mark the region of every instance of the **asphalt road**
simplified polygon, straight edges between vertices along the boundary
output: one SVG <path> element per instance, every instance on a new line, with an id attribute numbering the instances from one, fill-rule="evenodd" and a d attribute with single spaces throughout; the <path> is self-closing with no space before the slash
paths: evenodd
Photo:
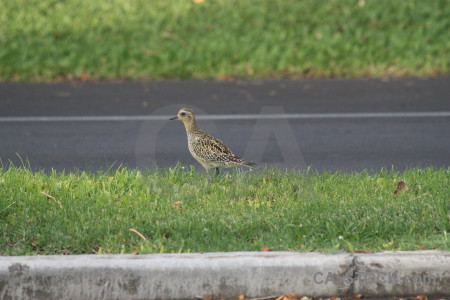
<path id="1" fill-rule="evenodd" d="M 28 161 L 33 169 L 60 170 L 86 169 L 90 170 L 105 169 L 112 165 L 145 168 L 155 165 L 162 167 L 173 166 L 179 161 L 187 165 L 196 163 L 188 152 L 184 128 L 180 122 L 166 120 L 184 106 L 193 107 L 198 112 L 200 125 L 223 141 L 238 155 L 263 165 L 302 168 L 309 166 L 320 171 L 331 170 L 359 171 L 363 169 L 376 170 L 393 167 L 399 170 L 416 166 L 448 167 L 450 163 L 450 76 L 432 78 L 372 79 L 333 79 L 226 81 L 81 82 L 43 83 L 0 83 L 0 158 L 4 165 L 10 161 L 21 165 L 20 158 Z M 288 119 L 276 115 L 284 112 L 290 115 Z M 265 117 L 258 120 L 262 113 Z"/>

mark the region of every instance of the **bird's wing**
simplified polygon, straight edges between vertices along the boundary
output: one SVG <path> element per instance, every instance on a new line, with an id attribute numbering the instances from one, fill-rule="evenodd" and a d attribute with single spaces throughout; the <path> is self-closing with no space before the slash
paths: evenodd
<path id="1" fill-rule="evenodd" d="M 235 156 L 232 152 L 223 142 L 218 139 L 211 136 L 208 136 L 199 140 L 198 141 L 196 147 L 200 148 L 199 151 L 195 151 L 198 153 L 203 153 L 204 158 L 212 160 L 227 161 L 233 160 Z"/>

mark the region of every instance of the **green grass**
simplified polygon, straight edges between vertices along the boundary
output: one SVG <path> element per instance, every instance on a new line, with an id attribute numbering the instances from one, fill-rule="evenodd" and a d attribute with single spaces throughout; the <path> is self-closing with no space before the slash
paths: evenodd
<path id="1" fill-rule="evenodd" d="M 197 173 L 192 169 L 179 167 L 171 169 L 141 171 L 125 169 L 107 172 L 85 173 L 32 172 L 28 169 L 14 167 L 0 168 L 0 255 L 70 254 L 91 253 L 130 253 L 139 247 L 140 253 L 258 250 L 266 247 L 275 250 L 306 251 L 310 249 L 327 252 L 365 250 L 395 250 L 450 249 L 450 180 L 449 171 L 444 169 L 411 169 L 402 173 L 388 171 L 372 174 L 366 172 L 354 174 L 343 173 L 307 174 L 294 171 L 268 170 L 238 174 L 225 174 L 209 185 L 204 173 Z M 394 197 L 393 192 L 399 179 L 404 180 L 411 189 Z M 130 230 L 132 228 L 141 233 L 146 240 Z M 182 202 L 179 206 L 173 205 L 178 201 Z"/>
<path id="2" fill-rule="evenodd" d="M 0 80 L 116 79 L 204 78 L 263 77 L 310 77 L 401 76 L 405 75 L 424 76 L 450 73 L 450 41 L 447 37 L 450 30 L 450 7 L 447 0 L 404 0 L 400 1 L 376 0 L 207 0 L 199 4 L 186 0 L 101 0 L 95 1 L 73 0 L 0 0 Z"/>

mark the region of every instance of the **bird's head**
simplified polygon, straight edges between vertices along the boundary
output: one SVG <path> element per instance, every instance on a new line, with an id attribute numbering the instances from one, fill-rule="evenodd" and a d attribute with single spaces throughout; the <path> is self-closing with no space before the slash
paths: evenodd
<path id="1" fill-rule="evenodd" d="M 176 117 L 170 118 L 170 120 L 179 120 L 186 124 L 190 124 L 194 122 L 195 122 L 195 118 L 194 111 L 190 109 L 186 108 L 181 108 L 183 109 L 180 109 Z"/>

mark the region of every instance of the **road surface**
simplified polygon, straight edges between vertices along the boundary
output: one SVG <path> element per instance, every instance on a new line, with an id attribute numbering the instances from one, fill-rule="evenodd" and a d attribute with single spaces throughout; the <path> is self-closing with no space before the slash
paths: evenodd
<path id="1" fill-rule="evenodd" d="M 124 165 L 132 168 L 169 167 L 181 162 L 186 165 L 197 164 L 187 151 L 186 136 L 181 122 L 167 120 L 183 106 L 193 107 L 197 112 L 199 125 L 222 140 L 238 155 L 262 165 L 302 169 L 308 166 L 320 171 L 329 170 L 359 171 L 366 169 L 376 171 L 384 168 L 401 170 L 418 166 L 449 167 L 450 160 L 450 76 L 432 78 L 366 79 L 240 80 L 228 81 L 65 82 L 59 83 L 0 83 L 0 158 L 5 166 L 11 161 L 18 166 L 27 160 L 33 169 L 97 170 Z"/>

